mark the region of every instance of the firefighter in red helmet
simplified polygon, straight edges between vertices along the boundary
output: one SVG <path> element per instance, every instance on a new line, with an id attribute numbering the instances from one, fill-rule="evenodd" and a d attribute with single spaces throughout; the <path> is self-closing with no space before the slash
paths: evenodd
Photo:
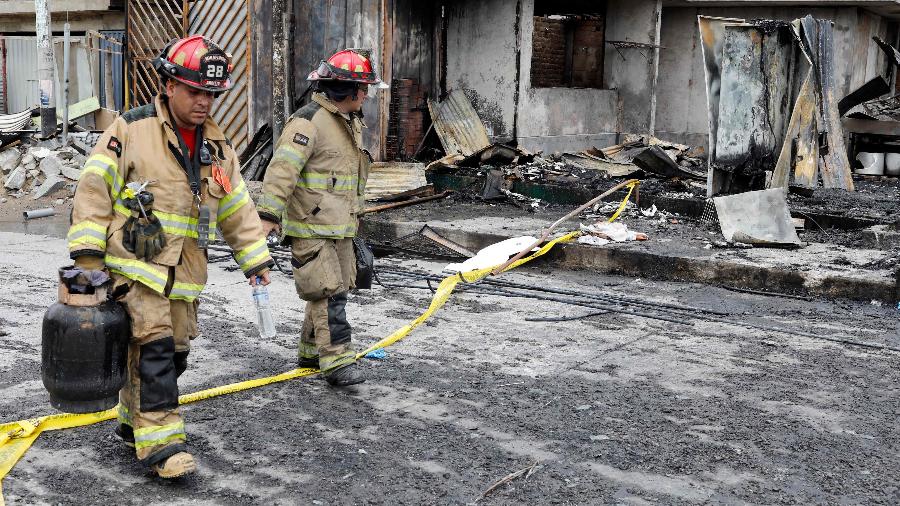
<path id="1" fill-rule="evenodd" d="M 273 265 L 260 221 L 241 175 L 235 150 L 210 115 L 215 96 L 231 88 L 231 57 L 206 37 L 192 36 L 169 44 L 154 62 L 160 78 L 161 93 L 149 104 L 127 111 L 104 132 L 86 163 L 78 183 L 68 240 L 71 258 L 84 270 L 108 269 L 115 281 L 114 290 L 130 315 L 132 335 L 128 352 L 127 379 L 120 395 L 118 436 L 136 451 L 137 458 L 163 478 L 175 478 L 195 471 L 195 462 L 187 450 L 184 423 L 179 412 L 177 378 L 186 370 L 190 340 L 198 335 L 197 315 L 198 299 L 207 278 L 206 245 L 219 231 L 235 252 L 235 258 L 251 284 L 269 283 L 269 267 Z"/>
<path id="2" fill-rule="evenodd" d="M 355 355 L 350 346 L 351 328 L 346 316 L 347 293 L 355 287 L 356 263 L 352 239 L 356 236 L 359 216 L 364 208 L 364 195 L 371 157 L 361 146 L 362 106 L 370 87 L 382 88 L 387 86 L 378 78 L 366 51 L 348 49 L 339 52 L 320 64 L 308 77 L 314 88 L 312 102 L 292 115 L 278 141 L 264 179 L 263 194 L 257 205 L 266 233 L 277 228 L 291 245 L 294 282 L 300 298 L 307 301 L 299 345 L 299 366 L 319 368 L 329 384 L 340 387 L 360 383 L 365 380 L 355 363 Z"/>

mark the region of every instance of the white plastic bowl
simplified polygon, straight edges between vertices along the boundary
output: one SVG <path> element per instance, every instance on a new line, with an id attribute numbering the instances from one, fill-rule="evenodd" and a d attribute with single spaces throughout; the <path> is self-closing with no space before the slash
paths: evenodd
<path id="1" fill-rule="evenodd" d="M 863 165 L 863 168 L 856 171 L 857 174 L 866 175 L 883 175 L 885 172 L 885 154 L 881 153 L 859 152 L 855 158 Z M 898 158 L 898 170 L 900 170 L 900 158 Z"/>
<path id="2" fill-rule="evenodd" d="M 891 176 L 900 176 L 900 153 L 885 153 L 885 165 L 884 174 Z"/>

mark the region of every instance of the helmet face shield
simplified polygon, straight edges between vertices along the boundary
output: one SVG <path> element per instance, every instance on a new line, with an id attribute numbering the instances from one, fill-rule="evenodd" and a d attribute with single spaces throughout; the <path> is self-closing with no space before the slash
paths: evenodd
<path id="1" fill-rule="evenodd" d="M 365 55 L 366 51 L 346 49 L 337 53 L 327 60 L 322 60 L 314 71 L 309 74 L 307 81 L 336 81 L 355 82 L 370 85 L 367 91 L 368 96 L 374 96 L 378 89 L 388 88 L 387 84 L 383 83 L 375 71 L 370 59 Z"/>

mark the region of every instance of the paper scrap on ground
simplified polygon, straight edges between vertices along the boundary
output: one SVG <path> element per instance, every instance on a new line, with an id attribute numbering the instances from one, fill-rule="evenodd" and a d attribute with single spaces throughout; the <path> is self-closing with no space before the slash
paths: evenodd
<path id="1" fill-rule="evenodd" d="M 648 236 L 642 233 L 630 230 L 624 223 L 618 222 L 600 222 L 590 225 L 581 225 L 580 228 L 583 234 L 577 240 L 578 243 L 601 246 L 613 242 L 622 242 L 640 240 L 647 240 Z"/>
<path id="2" fill-rule="evenodd" d="M 444 272 L 467 272 L 472 270 L 483 269 L 499 265 L 507 261 L 510 257 L 515 255 L 530 245 L 536 242 L 537 238 L 530 236 L 522 236 L 504 240 L 486 247 L 481 250 L 473 257 L 461 263 L 456 263 L 448 265 L 444 268 Z"/>

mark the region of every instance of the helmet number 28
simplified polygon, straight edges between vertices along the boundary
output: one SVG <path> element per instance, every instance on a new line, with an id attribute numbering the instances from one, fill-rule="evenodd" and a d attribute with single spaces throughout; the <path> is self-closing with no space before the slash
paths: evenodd
<path id="1" fill-rule="evenodd" d="M 206 77 L 211 78 L 222 78 L 225 73 L 225 67 L 220 65 L 210 65 L 207 69 Z"/>

